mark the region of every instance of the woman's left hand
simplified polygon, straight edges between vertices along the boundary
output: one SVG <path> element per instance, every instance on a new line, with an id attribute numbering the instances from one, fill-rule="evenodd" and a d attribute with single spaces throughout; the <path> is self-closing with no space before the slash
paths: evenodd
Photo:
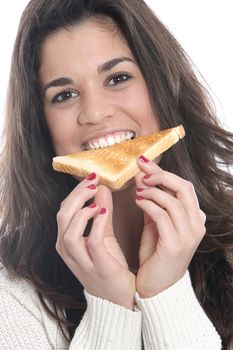
<path id="1" fill-rule="evenodd" d="M 198 200 L 193 185 L 189 182 L 173 174 L 163 170 L 152 161 L 148 161 L 144 158 L 139 158 L 138 164 L 142 172 L 137 175 L 135 179 L 137 188 L 136 203 L 144 212 L 144 228 L 142 234 L 139 253 L 139 268 L 136 280 L 136 289 L 140 296 L 146 298 L 151 297 L 163 291 L 176 282 L 184 275 L 195 252 L 206 231 L 205 226 L 205 214 L 200 210 Z"/>

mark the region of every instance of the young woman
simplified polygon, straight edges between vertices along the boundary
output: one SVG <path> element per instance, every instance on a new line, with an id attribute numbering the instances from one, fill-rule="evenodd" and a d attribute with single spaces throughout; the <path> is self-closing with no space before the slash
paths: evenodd
<path id="1" fill-rule="evenodd" d="M 208 95 L 195 76 L 192 66 L 177 42 L 142 0 L 32 0 L 23 13 L 14 48 L 8 96 L 4 146 L 1 161 L 1 229 L 0 252 L 1 259 L 0 282 L 0 344 L 2 349 L 142 349 L 222 349 L 230 349 L 233 331 L 233 303 L 231 254 L 233 243 L 232 176 L 228 168 L 233 162 L 233 135 L 221 128 L 210 105 Z M 54 172 L 51 165 L 53 156 L 79 151 L 92 145 L 96 148 L 108 145 L 109 137 L 115 142 L 128 138 L 129 131 L 136 137 L 183 123 L 186 133 L 185 138 L 153 163 L 142 156 L 137 160 L 141 172 L 118 191 L 111 192 L 109 188 L 99 185 L 98 173 L 84 179 L 76 179 L 68 175 Z"/>

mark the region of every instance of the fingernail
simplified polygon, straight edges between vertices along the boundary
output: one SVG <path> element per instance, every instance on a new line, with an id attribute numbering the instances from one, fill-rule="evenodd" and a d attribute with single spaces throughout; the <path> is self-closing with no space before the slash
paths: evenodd
<path id="1" fill-rule="evenodd" d="M 86 187 L 89 189 L 94 190 L 97 188 L 94 184 L 92 184 Z"/>
<path id="2" fill-rule="evenodd" d="M 141 200 L 146 199 L 144 197 L 136 195 L 136 200 Z"/>
<path id="3" fill-rule="evenodd" d="M 88 182 L 89 181 L 96 179 L 96 172 L 95 174 L 94 172 L 90 174 L 87 178 Z"/>
<path id="4" fill-rule="evenodd" d="M 100 214 L 104 214 L 108 211 L 107 210 L 106 208 L 101 208 L 100 212 L 98 213 Z"/>
<path id="5" fill-rule="evenodd" d="M 141 155 L 139 158 L 140 162 L 144 163 L 148 163 L 149 161 L 145 156 Z"/>
<path id="6" fill-rule="evenodd" d="M 144 189 L 145 188 L 137 188 L 137 192 L 142 192 Z"/>
<path id="7" fill-rule="evenodd" d="M 92 202 L 94 203 L 91 203 L 89 206 L 88 204 L 88 208 L 95 208 L 96 207 L 96 203 Z"/>
<path id="8" fill-rule="evenodd" d="M 150 178 L 152 176 L 150 175 L 146 175 L 142 178 L 144 179 L 145 179 L 145 180 Z"/>

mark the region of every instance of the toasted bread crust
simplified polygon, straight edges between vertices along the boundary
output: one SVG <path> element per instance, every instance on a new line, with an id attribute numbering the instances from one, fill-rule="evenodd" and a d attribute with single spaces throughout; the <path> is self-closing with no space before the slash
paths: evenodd
<path id="1" fill-rule="evenodd" d="M 149 159 L 153 160 L 164 152 L 181 139 L 186 134 L 182 125 L 177 127 L 163 130 L 149 135 L 142 136 L 132 140 L 128 140 L 118 144 L 95 150 L 90 150 L 53 158 L 53 169 L 59 171 L 80 177 L 87 177 L 90 173 L 95 172 L 100 176 L 100 183 L 105 185 L 113 189 L 117 189 L 123 186 L 125 182 L 126 182 L 136 175 L 140 170 L 137 164 L 137 158 L 141 155 L 143 155 Z"/>

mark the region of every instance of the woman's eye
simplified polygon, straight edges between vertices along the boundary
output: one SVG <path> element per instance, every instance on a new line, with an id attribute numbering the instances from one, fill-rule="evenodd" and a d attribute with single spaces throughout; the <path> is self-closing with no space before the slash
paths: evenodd
<path id="1" fill-rule="evenodd" d="M 78 92 L 72 90 L 68 90 L 58 94 L 52 99 L 52 103 L 60 103 L 65 102 L 69 100 L 78 96 L 79 95 Z"/>
<path id="2" fill-rule="evenodd" d="M 123 83 L 127 81 L 131 78 L 131 76 L 125 73 L 121 73 L 123 74 L 117 74 L 113 76 L 108 80 L 108 84 L 106 85 L 110 86 L 113 86 Z"/>

